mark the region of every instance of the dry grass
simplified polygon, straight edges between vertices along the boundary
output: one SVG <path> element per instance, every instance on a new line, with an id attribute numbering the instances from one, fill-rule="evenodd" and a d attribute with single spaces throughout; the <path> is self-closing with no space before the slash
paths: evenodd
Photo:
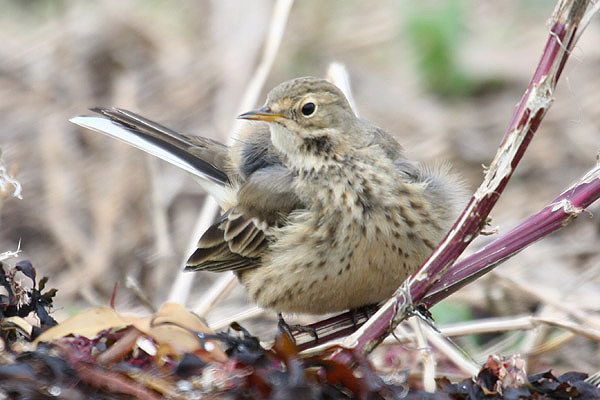
<path id="1" fill-rule="evenodd" d="M 177 129 L 227 141 L 246 89 L 260 63 L 272 2 L 192 1 L 155 2 L 102 0 L 94 2 L 40 1 L 9 1 L 0 17 L 0 116 L 0 146 L 4 163 L 23 185 L 23 200 L 2 197 L 0 220 L 0 252 L 15 249 L 21 239 L 22 257 L 30 259 L 40 274 L 50 276 L 50 285 L 59 288 L 57 320 L 91 304 L 107 304 L 115 282 L 135 281 L 156 307 L 166 300 L 185 254 L 204 196 L 186 174 L 126 146 L 70 124 L 66 120 L 94 105 L 125 107 Z M 471 80 L 472 87 L 451 97 L 430 93 L 417 63 L 419 52 L 409 34 L 415 15 L 435 15 L 442 6 L 415 7 L 411 1 L 370 3 L 317 2 L 312 0 L 294 3 L 283 40 L 258 101 L 270 87 L 283 80 L 302 75 L 324 75 L 330 61 L 342 61 L 349 69 L 355 100 L 361 116 L 375 121 L 397 136 L 411 156 L 423 160 L 449 160 L 476 187 L 501 138 L 513 108 L 527 84 L 547 34 L 545 23 L 553 8 L 551 1 L 483 3 L 466 1 L 457 19 L 464 32 L 451 38 L 459 71 Z M 459 304 L 469 311 L 467 319 L 532 315 L 529 326 L 514 318 L 517 337 L 504 333 L 479 343 L 469 339 L 460 342 L 474 355 L 524 352 L 531 372 L 547 367 L 593 371 L 600 368 L 597 338 L 592 337 L 599 311 L 600 224 L 584 215 L 570 226 L 523 251 L 492 274 L 449 298 L 446 315 L 455 316 Z M 565 70 L 555 103 L 492 215 L 501 232 L 506 230 L 539 209 L 593 164 L 600 145 L 600 47 L 600 23 L 593 19 Z M 206 317 L 217 325 L 246 306 L 241 288 L 237 288 Z M 205 273 L 196 277 L 188 305 L 195 306 L 218 276 Z M 253 313 L 252 331 L 269 337 L 275 326 L 270 313 Z M 122 287 L 117 296 L 118 309 L 142 308 L 133 291 Z M 477 248 L 490 239 L 480 238 L 472 247 Z M 510 323 L 496 331 L 511 331 Z M 597 204 L 590 212 L 598 214 Z"/>

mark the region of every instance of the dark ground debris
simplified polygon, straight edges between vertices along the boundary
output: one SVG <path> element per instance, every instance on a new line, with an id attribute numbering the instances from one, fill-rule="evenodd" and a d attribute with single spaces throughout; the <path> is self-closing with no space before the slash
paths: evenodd
<path id="1" fill-rule="evenodd" d="M 49 314 L 53 299 L 56 294 L 57 289 L 51 289 L 44 291 L 48 278 L 44 277 L 36 283 L 36 271 L 30 262 L 25 260 L 18 262 L 13 268 L 4 262 L 0 262 L 0 286 L 4 289 L 0 293 L 0 338 L 9 344 L 22 336 L 32 340 L 44 329 L 58 324 Z M 33 315 L 39 322 L 39 326 L 29 324 L 24 318 Z M 31 285 L 26 285 L 17 277 L 20 272 L 31 281 Z"/>
<path id="2" fill-rule="evenodd" d="M 122 326 L 112 326 L 87 337 L 79 333 L 48 335 L 49 331 L 32 342 L 35 335 L 24 318 L 35 316 L 39 322 L 36 332 L 57 325 L 50 330 L 64 332 L 48 314 L 56 289 L 44 291 L 47 278 L 42 278 L 36 285 L 36 273 L 31 263 L 24 261 L 12 267 L 5 263 L 0 264 L 0 284 L 6 293 L 0 296 L 2 336 L 0 359 L 0 398 L 5 399 L 186 399 L 209 398 L 247 399 L 504 399 L 600 399 L 600 389 L 585 381 L 587 374 L 572 372 L 557 376 L 550 371 L 526 376 L 523 361 L 517 356 L 512 357 L 490 356 L 476 378 L 453 383 L 446 378 L 437 379 L 437 393 L 426 393 L 422 389 L 409 387 L 409 370 L 392 380 L 378 373 L 364 355 L 351 354 L 355 364 L 351 367 L 330 359 L 327 353 L 314 356 L 303 356 L 288 335 L 283 334 L 277 337 L 271 349 L 265 349 L 258 339 L 235 322 L 226 332 L 212 333 L 190 328 L 196 322 L 188 320 L 195 317 L 180 306 L 167 306 L 150 317 L 134 319 L 103 308 L 88 310 L 86 315 L 94 315 L 94 310 L 104 320 L 111 315 L 124 321 Z M 183 339 L 178 338 L 170 342 L 159 335 L 167 328 L 168 337 L 183 332 L 197 342 L 197 346 L 184 351 L 176 345 Z M 31 287 L 25 287 L 16 277 L 21 272 L 32 282 Z M 86 317 L 78 320 L 82 333 L 90 326 Z M 77 327 L 71 318 L 69 332 L 77 332 Z"/>

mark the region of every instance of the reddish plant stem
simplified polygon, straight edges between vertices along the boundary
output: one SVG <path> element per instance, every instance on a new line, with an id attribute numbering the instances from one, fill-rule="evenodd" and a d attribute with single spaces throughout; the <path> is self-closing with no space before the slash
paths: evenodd
<path id="1" fill-rule="evenodd" d="M 516 227 L 479 250 L 449 268 L 447 272 L 431 289 L 423 301 L 427 306 L 431 306 L 483 275 L 490 271 L 503 261 L 515 254 L 534 242 L 567 225 L 585 209 L 600 197 L 600 165 L 591 171 L 577 183 L 566 190 L 538 213 L 528 218 Z"/>
<path id="2" fill-rule="evenodd" d="M 481 186 L 474 194 L 467 207 L 446 237 L 425 263 L 421 267 L 408 281 L 408 291 L 400 287 L 388 302 L 354 334 L 345 339 L 344 346 L 360 351 L 371 352 L 408 314 L 411 304 L 420 302 L 472 240 L 476 237 L 511 176 L 552 102 L 552 95 L 561 72 L 574 44 L 573 38 L 579 23 L 589 3 L 584 0 L 560 1 L 554 14 L 554 21 L 541 59 L 530 83 L 520 102 L 515 108 L 509 127 Z M 353 362 L 347 353 L 341 351 L 333 354 L 332 358 L 347 364 Z"/>
<path id="3" fill-rule="evenodd" d="M 491 270 L 504 261 L 539 239 L 565 226 L 569 223 L 594 202 L 600 198 L 600 163 L 581 179 L 554 199 L 551 203 L 536 214 L 528 218 L 512 230 L 497 238 L 480 250 L 451 266 L 442 277 L 432 288 L 422 301 L 426 306 L 430 307 Z M 317 331 L 320 341 L 324 342 L 345 336 L 364 324 L 367 320 L 367 316 L 362 314 L 355 315 L 354 322 L 350 313 L 343 313 L 310 325 Z M 305 333 L 295 335 L 298 346 L 301 350 L 309 348 L 315 343 L 311 335 Z"/>

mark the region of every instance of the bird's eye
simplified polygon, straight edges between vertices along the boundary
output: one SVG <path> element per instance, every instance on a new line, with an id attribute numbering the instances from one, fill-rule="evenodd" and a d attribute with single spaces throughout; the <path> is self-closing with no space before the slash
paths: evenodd
<path id="1" fill-rule="evenodd" d="M 302 106 L 301 111 L 304 116 L 310 116 L 314 113 L 316 109 L 316 105 L 313 103 L 311 102 L 307 102 L 309 103 L 306 103 Z"/>

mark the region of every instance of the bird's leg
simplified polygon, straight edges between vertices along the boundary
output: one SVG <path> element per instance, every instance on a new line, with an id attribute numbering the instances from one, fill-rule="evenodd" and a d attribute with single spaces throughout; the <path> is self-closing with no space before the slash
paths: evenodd
<path id="1" fill-rule="evenodd" d="M 292 339 L 295 344 L 295 339 L 292 333 L 294 331 L 300 332 L 307 333 L 314 337 L 316 345 L 318 342 L 318 335 L 316 329 L 308 326 L 292 324 L 292 325 L 288 324 L 283 318 L 282 314 L 278 312 L 278 326 L 279 330 L 283 333 L 287 333 Z"/>
<path id="2" fill-rule="evenodd" d="M 358 319 L 358 315 L 357 314 L 362 311 L 361 310 L 360 308 L 353 308 L 348 311 L 350 311 L 352 323 L 354 331 L 356 331 L 357 327 Z"/>
<path id="3" fill-rule="evenodd" d="M 367 320 L 372 316 L 373 316 L 378 309 L 378 306 L 375 304 L 369 304 L 359 307 L 350 309 L 351 317 L 353 325 L 355 331 L 358 327 L 358 322 L 359 313 L 363 313 Z"/>
<path id="4" fill-rule="evenodd" d="M 281 333 L 285 333 L 288 334 L 293 340 L 293 336 L 291 328 L 283 318 L 282 314 L 278 312 L 277 317 L 278 315 L 278 328 Z"/>

